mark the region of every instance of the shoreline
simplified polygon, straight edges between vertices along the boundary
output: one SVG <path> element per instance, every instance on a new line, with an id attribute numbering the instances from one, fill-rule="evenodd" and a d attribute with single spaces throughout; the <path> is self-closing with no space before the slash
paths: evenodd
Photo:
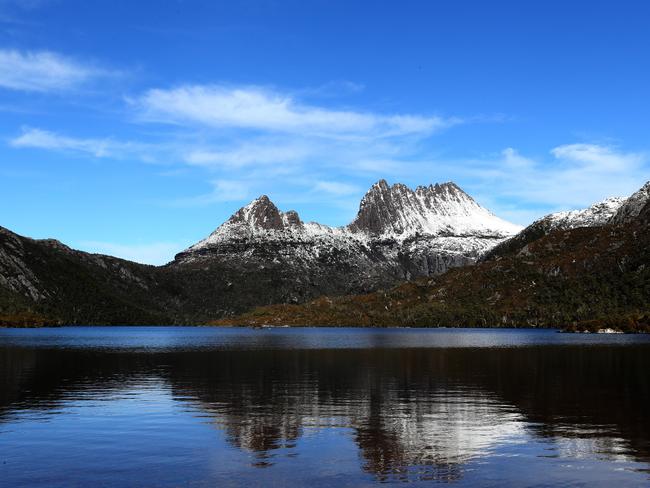
<path id="1" fill-rule="evenodd" d="M 248 324 L 236 325 L 206 324 L 92 324 L 83 325 L 79 324 L 20 325 L 11 325 L 1 324 L 0 329 L 52 329 L 75 328 L 119 328 L 142 327 L 163 328 L 167 327 L 190 328 L 242 329 L 262 330 L 279 329 L 373 329 L 403 330 L 407 329 L 420 330 L 515 330 L 553 330 L 559 333 L 568 334 L 645 334 L 649 331 L 626 331 L 616 328 L 607 328 L 595 330 L 571 330 L 567 327 L 544 327 L 524 326 L 518 327 L 514 326 L 506 327 L 495 326 L 491 327 L 462 326 L 454 327 L 445 326 L 441 327 L 385 326 L 331 325 L 274 325 L 270 324 L 260 325 L 252 325 Z"/>

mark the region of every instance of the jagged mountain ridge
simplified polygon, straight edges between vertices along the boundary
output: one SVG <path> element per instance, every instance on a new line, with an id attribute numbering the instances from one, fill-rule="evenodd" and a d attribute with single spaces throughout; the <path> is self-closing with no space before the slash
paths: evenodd
<path id="1" fill-rule="evenodd" d="M 15 323 L 10 314 L 24 314 L 20 323 L 111 324 L 142 324 L 199 323 L 244 312 L 256 306 L 278 303 L 301 303 L 320 296 L 353 295 L 383 289 L 418 276 L 436 276 L 448 268 L 472 263 L 496 242 L 505 240 L 497 224 L 490 237 L 479 227 L 438 226 L 437 235 L 398 231 L 396 226 L 359 230 L 350 226 L 335 228 L 303 222 L 295 212 L 282 212 L 267 198 L 260 198 L 237 212 L 205 240 L 180 254 L 175 261 L 161 267 L 147 266 L 111 257 L 73 250 L 57 241 L 28 239 L 0 227 L 0 325 Z M 648 192 L 642 189 L 617 207 L 619 200 L 610 200 L 583 211 L 556 214 L 542 236 L 567 232 L 567 228 L 597 229 L 616 215 L 624 215 L 622 224 L 611 225 L 624 228 L 649 217 Z M 379 183 L 369 191 L 370 196 L 359 212 L 378 201 L 408 199 L 399 185 L 388 186 Z M 562 259 L 565 253 L 574 251 L 563 244 L 548 251 L 546 259 Z M 420 211 L 408 205 L 398 205 L 400 214 L 409 216 L 408 222 L 416 222 Z M 520 255 L 526 261 L 529 252 L 505 249 L 504 256 Z M 390 194 L 376 200 L 377 192 L 394 190 L 402 195 Z M 605 246 L 609 233 L 599 231 L 599 237 Z M 372 212 L 390 214 L 393 209 L 378 208 Z M 461 193 L 455 201 L 467 201 Z"/>
<path id="2" fill-rule="evenodd" d="M 361 202 L 359 211 L 354 221 L 346 228 L 353 232 L 368 234 L 375 237 L 403 239 L 418 234 L 424 234 L 434 236 L 474 236 L 507 237 L 519 231 L 520 227 L 498 218 L 478 203 L 453 182 L 431 185 L 427 187 L 418 186 L 414 191 L 399 182 L 390 187 L 385 180 L 380 180 L 366 193 Z"/>
<path id="3" fill-rule="evenodd" d="M 370 240 L 391 240 L 402 241 L 419 236 L 440 237 L 483 237 L 491 239 L 507 238 L 517 233 L 521 227 L 500 219 L 483 207 L 453 182 L 432 185 L 428 187 L 420 186 L 413 190 L 400 183 L 390 186 L 384 179 L 371 186 L 361 201 L 357 216 L 349 225 L 342 227 L 331 227 L 313 222 L 304 223 L 294 209 L 282 213 L 265 194 L 240 209 L 205 239 L 187 249 L 182 255 L 201 250 L 237 238 L 261 238 L 265 239 L 312 238 L 318 236 L 327 236 L 366 242 Z"/>
<path id="4" fill-rule="evenodd" d="M 356 218 L 347 226 L 331 227 L 313 222 L 303 222 L 295 211 L 282 212 L 265 194 L 239 210 L 206 238 L 177 255 L 171 266 L 184 269 L 227 268 L 235 275 L 237 269 L 252 273 L 256 271 L 274 275 L 277 302 L 301 302 L 325 293 L 334 295 L 362 293 L 391 286 L 398 282 L 422 276 L 438 275 L 453 267 L 472 264 L 487 250 L 518 231 L 519 227 L 504 221 L 479 205 L 454 183 L 437 184 L 412 190 L 401 184 L 390 185 L 383 179 L 370 188 L 362 200 Z"/>

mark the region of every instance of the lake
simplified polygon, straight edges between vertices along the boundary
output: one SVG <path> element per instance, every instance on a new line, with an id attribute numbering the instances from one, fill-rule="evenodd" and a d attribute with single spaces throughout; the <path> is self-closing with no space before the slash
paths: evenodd
<path id="1" fill-rule="evenodd" d="M 456 486 L 641 486 L 650 483 L 650 335 L 564 335 L 551 330 L 446 329 L 233 329 L 164 327 L 73 327 L 45 329 L 0 329 L 0 486 L 372 486 L 378 484 L 450 484 Z"/>

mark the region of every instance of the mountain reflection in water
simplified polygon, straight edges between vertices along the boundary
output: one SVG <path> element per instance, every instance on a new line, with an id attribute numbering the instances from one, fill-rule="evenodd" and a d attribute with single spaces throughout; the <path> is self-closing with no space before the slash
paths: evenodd
<path id="1" fill-rule="evenodd" d="M 319 454 L 309 453 L 300 442 L 322 432 L 350 439 L 359 453 L 351 459 L 347 451 L 322 452 L 323 458 L 333 455 L 361 468 L 357 482 L 388 481 L 427 481 L 460 482 L 481 479 L 482 462 L 502 456 L 501 469 L 517 469 L 518 457 L 530 455 L 529 475 L 551 484 L 558 481 L 548 470 L 559 470 L 553 460 L 585 460 L 612 468 L 606 471 L 614 476 L 621 462 L 626 471 L 623 480 L 630 484 L 646 482 L 650 454 L 650 343 L 583 345 L 529 345 L 525 347 L 306 349 L 289 348 L 165 350 L 143 351 L 124 349 L 0 346 L 0 464 L 0 473 L 17 482 L 49 478 L 23 478 L 16 472 L 24 460 L 6 440 L 26 425 L 46 425 L 65 415 L 88 427 L 75 426 L 76 438 L 58 441 L 42 430 L 23 451 L 38 458 L 41 449 L 55 460 L 59 449 L 84 449 L 84 437 L 135 436 L 157 412 L 168 423 L 181 418 L 199 419 L 224 435 L 226 446 L 193 446 L 222 453 L 247 453 L 251 480 L 292 458 L 318 459 Z M 100 413 L 118 401 L 121 406 L 111 411 L 113 429 L 93 424 L 81 408 L 90 404 Z M 179 448 L 171 438 L 182 430 L 165 431 L 156 425 L 159 452 Z M 103 444 L 105 462 L 122 463 L 111 444 Z M 123 473 L 107 480 L 138 484 L 138 473 Z M 203 481 L 227 474 L 228 467 L 211 468 L 200 477 Z M 146 458 L 147 445 L 143 443 L 129 454 Z M 171 484 L 192 480 L 176 472 Z M 186 466 L 190 455 L 177 460 L 176 468 Z M 527 452 L 532 442 L 538 446 L 533 454 Z M 120 419 L 129 417 L 129 425 L 120 426 Z M 593 481 L 607 482 L 600 473 Z M 336 475 L 336 465 L 328 472 Z"/>

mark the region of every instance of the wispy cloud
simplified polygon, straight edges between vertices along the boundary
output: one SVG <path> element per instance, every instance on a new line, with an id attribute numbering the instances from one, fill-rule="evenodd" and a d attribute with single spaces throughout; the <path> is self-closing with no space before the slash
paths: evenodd
<path id="1" fill-rule="evenodd" d="M 427 157 L 421 154 L 412 154 L 402 158 L 399 153 L 390 159 L 375 158 L 363 159 L 342 169 L 355 182 L 364 174 L 368 177 L 377 178 L 382 177 L 415 185 L 452 180 L 459 184 L 482 204 L 494 211 L 498 215 L 523 225 L 550 212 L 583 208 L 610 196 L 627 196 L 643 185 L 650 177 L 650 157 L 647 153 L 627 151 L 612 145 L 578 143 L 557 146 L 544 155 L 527 156 L 509 146 L 499 153 L 471 159 L 465 158 Z"/>
<path id="2" fill-rule="evenodd" d="M 228 148 L 220 150 L 204 149 L 191 150 L 184 158 L 187 163 L 191 165 L 211 168 L 234 167 L 292 162 L 303 160 L 310 152 L 309 148 L 296 144 L 285 144 L 258 142 L 260 143 L 245 143 L 232 148 Z"/>
<path id="3" fill-rule="evenodd" d="M 98 139 L 94 138 L 75 138 L 36 128 L 23 128 L 22 134 L 10 140 L 9 144 L 13 147 L 20 148 L 33 148 L 56 151 L 73 152 L 90 155 L 97 158 L 114 158 L 135 157 L 147 161 L 152 161 L 151 152 L 153 148 L 149 145 L 140 143 L 120 141 L 109 138 Z"/>
<path id="4" fill-rule="evenodd" d="M 550 151 L 555 161 L 531 161 L 527 164 L 516 168 L 510 163 L 498 174 L 502 181 L 512 183 L 509 187 L 503 188 L 504 192 L 517 196 L 523 203 L 527 202 L 573 208 L 586 206 L 608 196 L 625 196 L 642 185 L 649 175 L 648 158 L 643 154 L 623 151 L 615 147 L 582 143 L 558 146 Z M 508 156 L 504 160 L 508 164 Z"/>
<path id="5" fill-rule="evenodd" d="M 581 143 L 577 144 L 569 144 L 556 147 L 551 152 L 556 158 L 577 163 L 583 169 L 590 169 L 596 171 L 626 171 L 636 169 L 647 161 L 647 155 L 639 153 L 623 153 L 612 147 L 593 144 L 588 144 Z"/>
<path id="6" fill-rule="evenodd" d="M 218 85 L 191 85 L 168 89 L 151 89 L 135 102 L 144 120 L 172 123 L 198 124 L 210 127 L 247 129 L 326 137 L 356 136 L 369 137 L 387 137 L 414 134 L 426 135 L 462 123 L 461 118 L 447 118 L 407 114 L 381 114 L 351 110 L 339 110 L 302 103 L 291 95 L 257 87 L 242 87 L 234 88 Z"/>
<path id="7" fill-rule="evenodd" d="M 306 88 L 299 91 L 298 94 L 313 96 L 323 98 L 337 98 L 343 96 L 362 92 L 365 88 L 364 84 L 354 82 L 347 80 L 334 80 L 315 87 Z"/>
<path id="8" fill-rule="evenodd" d="M 110 255 L 124 259 L 145 264 L 158 265 L 165 264 L 173 259 L 174 255 L 188 247 L 187 243 L 162 242 L 127 244 L 98 241 L 83 241 L 78 244 L 78 247 L 88 252 Z"/>
<path id="9" fill-rule="evenodd" d="M 467 187 L 496 211 L 522 224 L 529 223 L 531 219 L 553 211 L 583 208 L 609 196 L 626 196 L 639 188 L 650 176 L 650 158 L 645 153 L 623 151 L 619 147 L 597 144 L 576 143 L 558 146 L 550 150 L 551 157 L 527 157 L 512 148 L 505 149 L 500 157 L 445 163 L 445 172 L 461 182 L 467 182 Z"/>
<path id="10" fill-rule="evenodd" d="M 72 59 L 50 51 L 23 51 L 4 49 L 0 49 L 0 87 L 7 89 L 38 92 L 61 91 L 77 87 L 95 78 L 108 75 L 107 71 L 83 64 Z"/>
<path id="11" fill-rule="evenodd" d="M 58 134 L 40 129 L 24 128 L 22 134 L 9 142 L 11 146 L 19 148 L 35 148 L 53 150 L 62 150 L 73 151 L 91 154 L 96 157 L 107 157 L 112 155 L 111 147 L 112 143 L 107 139 L 83 139 L 68 137 Z"/>
<path id="12" fill-rule="evenodd" d="M 577 143 L 558 145 L 542 155 L 523 154 L 513 147 L 477 158 L 447 157 L 423 139 L 435 132 L 462 122 L 486 121 L 482 118 L 450 119 L 418 114 L 386 114 L 350 109 L 343 110 L 305 103 L 294 95 L 257 87 L 240 87 L 187 85 L 176 88 L 149 90 L 134 102 L 142 121 L 164 122 L 174 125 L 166 128 L 164 142 L 147 144 L 104 137 L 79 138 L 29 127 L 9 142 L 13 147 L 72 152 L 96 158 L 127 158 L 149 161 L 165 157 L 182 165 L 186 171 L 207 170 L 209 189 L 194 196 L 173 199 L 165 204 L 177 206 L 204 206 L 224 202 L 242 202 L 264 192 L 279 195 L 286 202 L 324 202 L 331 207 L 353 208 L 369 183 L 382 176 L 414 185 L 453 180 L 498 214 L 522 224 L 551 211 L 584 207 L 604 197 L 629 194 L 647 180 L 650 170 L 648 154 L 605 144 Z"/>

